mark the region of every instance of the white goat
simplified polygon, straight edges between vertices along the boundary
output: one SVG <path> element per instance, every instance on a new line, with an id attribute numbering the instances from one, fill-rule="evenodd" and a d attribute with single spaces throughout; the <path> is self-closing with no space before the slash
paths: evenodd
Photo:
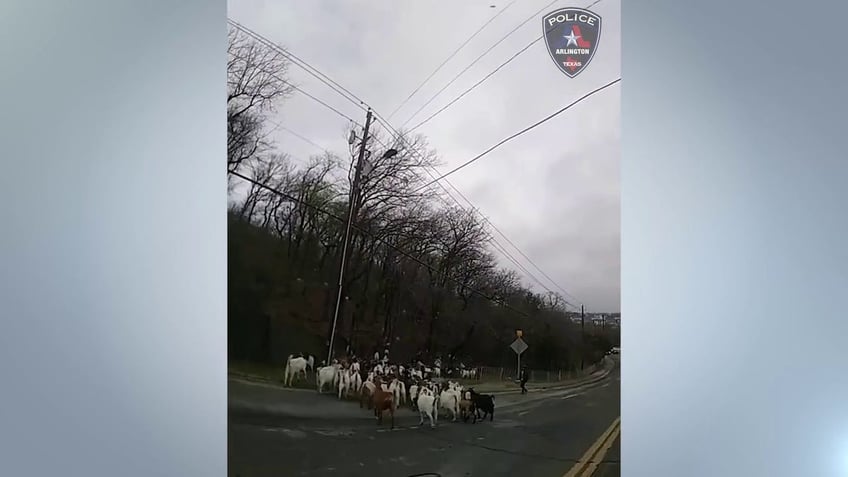
<path id="1" fill-rule="evenodd" d="M 424 424 L 424 419 L 425 415 L 429 419 L 431 428 L 434 428 L 438 418 L 438 407 L 436 400 L 435 393 L 428 388 L 424 387 L 420 391 L 417 401 L 417 405 L 420 417 L 419 426 Z"/>
<path id="2" fill-rule="evenodd" d="M 289 355 L 285 369 L 284 381 L 284 385 L 289 386 L 293 383 L 295 377 L 302 373 L 303 373 L 305 378 L 306 370 L 307 360 L 300 357 L 294 358 L 293 355 Z"/>
<path id="3" fill-rule="evenodd" d="M 456 421 L 459 410 L 460 393 L 458 391 L 449 388 L 441 392 L 439 396 L 440 406 L 442 408 L 451 411 L 453 421 Z"/>
<path id="4" fill-rule="evenodd" d="M 349 394 L 351 385 L 351 376 L 349 370 L 342 370 L 339 374 L 338 398 L 341 399 Z"/>
<path id="5" fill-rule="evenodd" d="M 353 371 L 351 377 L 351 388 L 355 393 L 359 393 L 362 389 L 363 383 L 361 375 L 358 371 Z"/>
<path id="6" fill-rule="evenodd" d="M 316 379 L 318 392 L 322 393 L 325 386 L 329 385 L 332 391 L 338 374 L 337 364 L 332 366 L 326 366 L 318 369 Z"/>
<path id="7" fill-rule="evenodd" d="M 395 378 L 391 383 L 389 387 L 389 391 L 392 392 L 394 399 L 398 406 L 403 405 L 406 401 L 406 391 L 405 384 L 401 381 Z"/>

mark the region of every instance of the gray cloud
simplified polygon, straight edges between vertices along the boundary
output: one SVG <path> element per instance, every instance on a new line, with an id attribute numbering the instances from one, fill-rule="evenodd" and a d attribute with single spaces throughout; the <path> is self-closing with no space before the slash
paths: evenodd
<path id="1" fill-rule="evenodd" d="M 585 304 L 589 311 L 618 311 L 620 307 L 620 86 L 616 85 L 584 101 L 558 117 L 508 143 L 449 178 L 451 182 L 558 284 Z M 290 50 L 369 103 L 385 117 L 466 38 L 508 2 L 472 1 L 288 1 L 230 0 L 230 17 Z M 419 129 L 442 156 L 442 173 L 468 160 L 500 140 L 533 123 L 588 92 L 620 76 L 620 1 L 604 0 L 591 9 L 603 18 L 601 42 L 589 68 L 571 80 L 556 68 L 541 41 L 443 113 Z M 473 59 L 548 1 L 519 0 L 485 29 L 416 94 L 391 121 L 396 128 Z M 348 122 L 305 97 L 296 94 L 281 105 L 277 121 L 328 149 L 342 153 L 348 149 L 343 133 Z M 412 120 L 408 126 L 419 123 L 542 33 L 541 16 L 531 21 L 488 54 Z M 295 66 L 289 76 L 301 87 L 361 122 L 365 114 Z M 316 152 L 315 148 L 282 130 L 273 134 L 279 148 L 301 159 Z M 505 267 L 517 268 L 505 259 Z M 574 5 L 563 3 L 550 9 Z"/>

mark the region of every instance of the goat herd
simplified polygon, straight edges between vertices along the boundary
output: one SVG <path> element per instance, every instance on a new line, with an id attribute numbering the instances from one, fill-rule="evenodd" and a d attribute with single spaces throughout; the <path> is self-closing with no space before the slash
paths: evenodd
<path id="1" fill-rule="evenodd" d="M 360 408 L 366 407 L 374 412 L 378 425 L 382 424 L 384 412 L 389 414 L 393 429 L 395 412 L 401 406 L 407 405 L 420 416 L 419 425 L 423 425 L 426 417 L 431 427 L 435 427 L 440 409 L 449 412 L 453 422 L 459 418 L 466 422 L 471 418 L 475 424 L 479 418 L 493 420 L 495 397 L 491 395 L 477 393 L 472 387 L 466 388 L 459 383 L 442 377 L 441 364 L 438 358 L 432 367 L 418 362 L 407 367 L 389 363 L 386 355 L 380 360 L 378 355 L 364 365 L 357 358 L 336 360 L 331 365 L 315 368 L 314 356 L 297 356 L 289 355 L 285 369 L 284 384 L 290 387 L 301 374 L 305 379 L 308 371 L 314 371 L 319 395 L 327 389 L 338 394 L 338 398 L 357 398 Z M 458 369 L 461 378 L 477 379 L 477 369 Z M 448 375 L 454 375 L 454 370 L 448 370 Z"/>

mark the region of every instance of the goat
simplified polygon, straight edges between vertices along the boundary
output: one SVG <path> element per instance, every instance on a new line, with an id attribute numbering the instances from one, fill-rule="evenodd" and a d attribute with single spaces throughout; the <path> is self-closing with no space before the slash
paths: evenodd
<path id="1" fill-rule="evenodd" d="M 409 388 L 410 402 L 411 408 L 415 409 L 417 405 L 417 400 L 419 393 L 419 385 L 417 384 L 412 384 Z"/>
<path id="2" fill-rule="evenodd" d="M 318 369 L 316 379 L 318 392 L 322 394 L 324 386 L 329 384 L 332 389 L 336 381 L 337 375 L 339 374 L 337 366 L 326 366 Z"/>
<path id="3" fill-rule="evenodd" d="M 341 399 L 349 394 L 351 386 L 351 373 L 347 370 L 343 370 L 340 374 L 339 381 L 338 394 L 338 398 Z"/>
<path id="4" fill-rule="evenodd" d="M 452 420 L 456 422 L 459 411 L 458 405 L 459 401 L 459 393 L 452 389 L 447 389 L 442 391 L 439 395 L 440 407 L 447 410 L 450 410 L 452 415 Z"/>
<path id="5" fill-rule="evenodd" d="M 357 393 L 361 391 L 363 384 L 362 377 L 359 371 L 353 371 L 351 377 L 352 380 L 351 383 L 352 390 Z"/>
<path id="6" fill-rule="evenodd" d="M 284 385 L 291 386 L 294 381 L 294 378 L 301 373 L 303 373 L 305 378 L 306 372 L 306 368 L 308 363 L 306 359 L 299 357 L 295 358 L 293 355 L 289 355 L 285 369 L 284 381 Z"/>
<path id="7" fill-rule="evenodd" d="M 461 392 L 461 399 L 459 403 L 460 413 L 463 422 L 468 422 L 469 417 L 473 416 L 473 423 L 477 423 L 477 418 L 476 407 L 473 400 L 471 398 L 471 392 Z"/>
<path id="8" fill-rule="evenodd" d="M 376 390 L 376 385 L 370 381 L 366 381 L 361 388 L 359 404 L 361 409 L 364 403 L 366 404 L 368 409 L 372 409 L 373 401 L 373 396 Z"/>
<path id="9" fill-rule="evenodd" d="M 389 391 L 392 392 L 396 402 L 398 406 L 403 405 L 406 399 L 406 389 L 404 383 L 398 379 L 394 379 L 391 383 L 389 387 Z"/>
<path id="10" fill-rule="evenodd" d="M 479 394 L 473 388 L 469 388 L 469 393 L 475 407 L 475 414 L 482 410 L 484 414 L 482 418 L 483 420 L 487 416 L 489 417 L 491 422 L 493 420 L 494 410 L 494 404 L 495 398 L 493 395 Z"/>
<path id="11" fill-rule="evenodd" d="M 423 387 L 420 392 L 417 399 L 417 407 L 419 412 L 420 418 L 419 426 L 423 425 L 425 416 L 429 419 L 431 428 L 434 428 L 438 418 L 438 407 L 435 394 L 432 390 L 426 387 Z"/>
<path id="12" fill-rule="evenodd" d="M 394 429 L 394 417 L 396 405 L 395 401 L 393 397 L 393 393 L 389 392 L 383 388 L 383 383 L 378 379 L 376 383 L 377 385 L 373 397 L 374 409 L 378 425 L 382 424 L 383 416 L 383 412 L 388 411 L 391 417 L 391 429 Z"/>

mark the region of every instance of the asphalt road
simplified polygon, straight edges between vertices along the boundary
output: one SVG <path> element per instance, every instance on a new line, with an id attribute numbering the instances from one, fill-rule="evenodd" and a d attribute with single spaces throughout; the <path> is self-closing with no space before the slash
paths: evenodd
<path id="1" fill-rule="evenodd" d="M 442 413 L 435 429 L 426 424 L 418 428 L 418 419 L 407 415 L 396 420 L 396 430 L 390 430 L 387 422 L 380 426 L 370 419 L 339 421 L 280 417 L 263 419 L 260 415 L 231 414 L 229 424 L 229 475 L 233 477 L 331 476 L 405 477 L 414 475 L 447 477 L 486 476 L 565 476 L 593 445 L 605 452 L 593 475 L 597 477 L 616 477 L 620 475 L 619 440 L 616 432 L 606 433 L 620 415 L 620 372 L 617 368 L 600 386 L 575 391 L 554 393 L 550 398 L 510 406 L 500 411 L 496 408 L 494 420 L 476 423 L 452 422 Z M 603 435 L 608 435 L 612 445 L 595 444 Z"/>

